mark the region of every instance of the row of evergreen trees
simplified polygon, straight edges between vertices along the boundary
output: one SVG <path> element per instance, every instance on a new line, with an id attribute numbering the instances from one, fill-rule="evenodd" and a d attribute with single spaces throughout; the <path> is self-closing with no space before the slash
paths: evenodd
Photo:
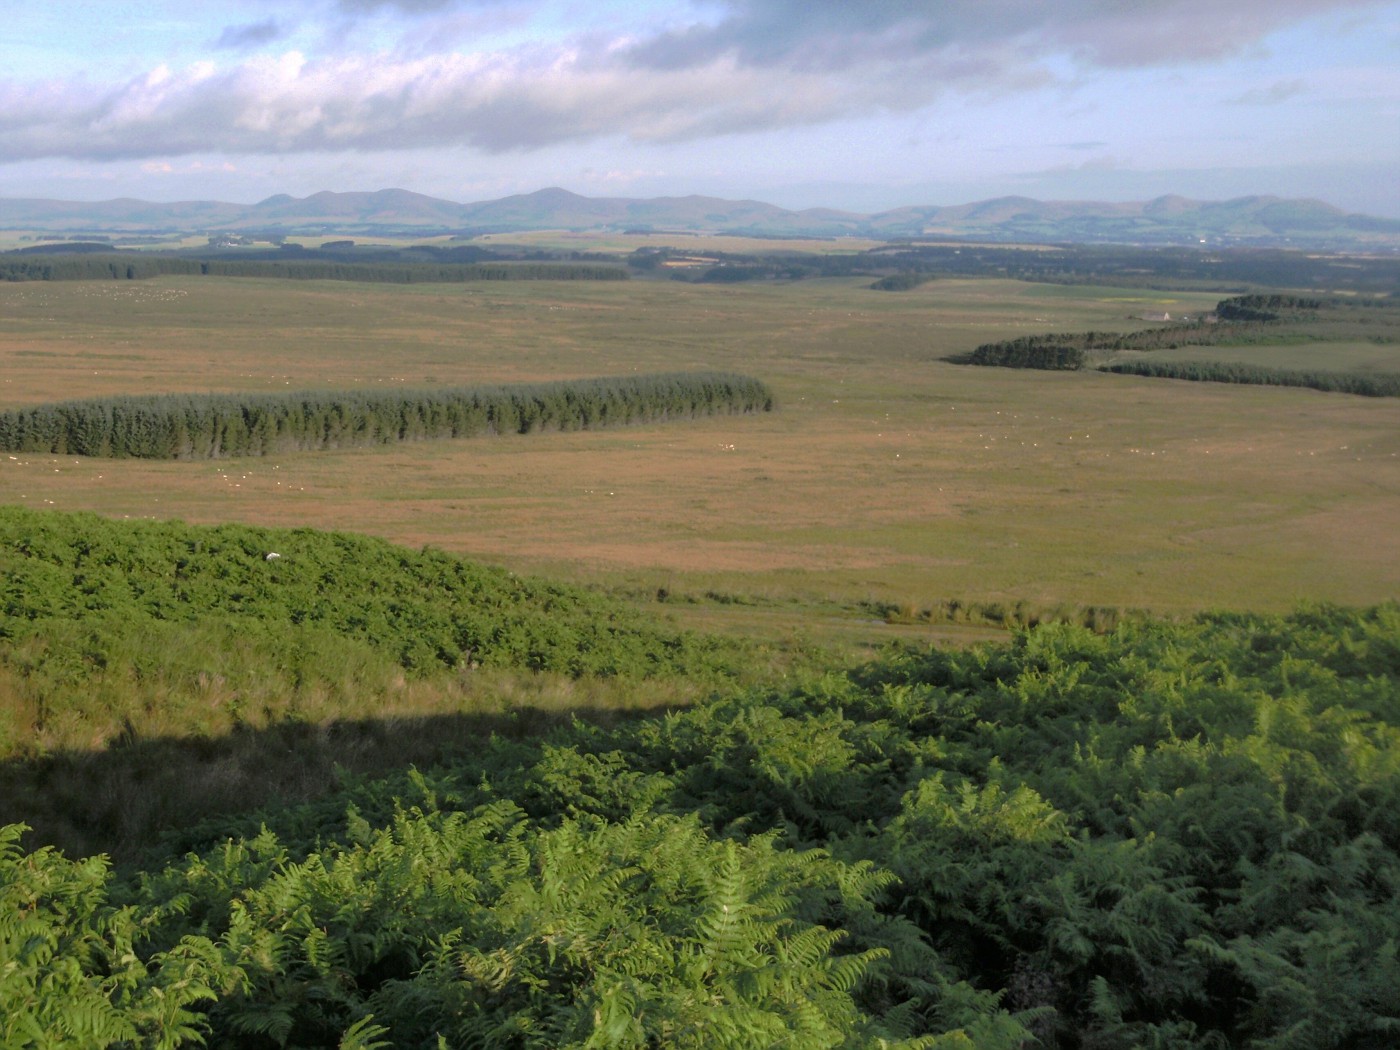
<path id="1" fill-rule="evenodd" d="M 1094 331 L 1038 334 L 979 345 L 967 358 L 967 363 L 988 366 L 1058 370 L 1083 368 L 1089 352 L 1151 351 L 1189 346 L 1211 346 L 1227 341 L 1239 341 L 1241 337 L 1265 329 L 1265 322 L 1256 319 L 1251 321 L 1236 321 L 1226 326 L 1202 321 L 1155 327 L 1132 332 Z"/>
<path id="2" fill-rule="evenodd" d="M 1356 305 L 1376 306 L 1376 302 L 1329 300 L 1286 294 L 1252 294 L 1222 299 L 1215 308 L 1216 321 L 1200 320 L 1154 327 L 1131 332 L 1094 331 L 1038 334 L 979 345 L 964 361 L 973 365 L 1060 370 L 1084 368 L 1091 352 L 1151 351 L 1280 339 L 1280 321 L 1318 321 L 1317 312 L 1330 308 L 1329 319 L 1335 327 L 1339 309 L 1348 321 L 1352 320 L 1351 308 Z M 1248 366 L 1222 365 L 1224 382 L 1284 382 L 1274 378 L 1246 378 Z M 1318 373 L 1330 377 L 1320 388 L 1370 394 L 1370 384 L 1361 381 L 1353 391 L 1341 375 Z M 1114 366 L 1109 371 L 1135 371 L 1139 374 L 1168 374 L 1164 372 L 1137 370 L 1137 365 Z M 1374 328 L 1364 330 L 1367 338 L 1377 338 Z M 1288 385 L 1315 386 L 1312 381 L 1301 383 L 1289 381 Z M 1260 373 L 1290 375 L 1267 368 Z M 1174 367 L 1153 365 L 1153 369 Z M 1339 337 L 1334 329 L 1330 338 Z"/>
<path id="3" fill-rule="evenodd" d="M 1105 365 L 1102 369 L 1113 373 L 1197 381 L 1300 387 L 1374 397 L 1400 397 L 1400 374 L 1370 374 L 1323 370 L 1295 370 L 1224 361 L 1170 361 L 1141 359 Z"/>
<path id="4" fill-rule="evenodd" d="M 1217 306 L 1217 316 L 1224 320 L 1237 321 L 1257 321 L 1266 322 L 1280 320 L 1285 313 L 1295 313 L 1299 311 L 1316 311 L 1325 304 L 1319 298 L 1281 294 L 1250 294 L 1222 300 Z"/>
<path id="5" fill-rule="evenodd" d="M 1085 342 L 1093 340 L 1098 333 L 1050 333 L 979 345 L 967 359 L 971 365 L 1054 370 L 1076 370 L 1083 367 L 1085 356 Z"/>
<path id="6" fill-rule="evenodd" d="M 53 255 L 17 255 L 0 258 L 0 281 L 137 280 L 166 275 L 246 277 L 289 279 L 354 281 L 385 283 L 454 283 L 472 281 L 529 280 L 626 280 L 630 274 L 624 267 L 606 264 L 565 262 L 517 262 L 441 263 L 381 261 L 359 263 L 327 259 L 247 260 L 224 258 L 203 259 L 158 254 L 73 254 Z"/>
<path id="7" fill-rule="evenodd" d="M 382 444 L 402 441 L 587 428 L 769 410 L 775 404 L 771 390 L 758 379 L 727 373 L 670 373 L 503 386 L 407 390 L 139 396 L 54 403 L 0 413 L 0 449 L 107 457 L 201 459 Z"/>

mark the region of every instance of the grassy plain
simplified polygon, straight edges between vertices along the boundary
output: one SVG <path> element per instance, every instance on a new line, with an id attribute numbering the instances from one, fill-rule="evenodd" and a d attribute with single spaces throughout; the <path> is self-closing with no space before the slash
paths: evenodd
<path id="1" fill-rule="evenodd" d="M 987 341 L 1040 332 L 1139 327 L 1143 310 L 1201 311 L 1224 294 L 945 279 L 902 293 L 876 293 L 860 278 L 725 286 L 656 281 L 404 286 L 169 277 L 150 282 L 0 285 L 0 407 L 103 394 L 468 384 L 687 369 L 742 370 L 772 384 L 781 404 L 774 414 L 622 430 L 448 442 L 219 462 L 167 463 L 0 455 L 0 501 L 112 515 L 347 529 L 645 595 L 668 591 L 669 609 L 741 629 L 762 629 L 762 607 L 851 609 L 865 601 L 918 609 L 940 600 L 1138 607 L 1173 614 L 1208 607 L 1285 609 L 1304 599 L 1368 604 L 1400 593 L 1400 403 L 1312 391 L 954 366 L 943 359 Z M 774 613 L 771 629 L 792 630 L 803 616 Z"/>
<path id="2" fill-rule="evenodd" d="M 1276 345 L 1236 345 L 1183 347 L 1149 352 L 1154 360 L 1236 362 L 1262 367 L 1302 370 L 1324 370 L 1367 373 L 1371 372 L 1400 373 L 1400 344 L 1358 340 Z M 1144 352 L 1128 351 L 1113 355 L 1113 360 L 1130 360 L 1147 356 Z"/>

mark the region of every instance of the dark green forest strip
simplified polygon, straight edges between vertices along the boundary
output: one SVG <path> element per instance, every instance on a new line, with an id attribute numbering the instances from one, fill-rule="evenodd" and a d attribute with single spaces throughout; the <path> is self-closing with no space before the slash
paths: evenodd
<path id="1" fill-rule="evenodd" d="M 979 345 L 966 359 L 969 364 L 984 366 L 1054 370 L 1074 370 L 1084 367 L 1090 351 L 1146 351 L 1202 345 L 1209 346 L 1228 340 L 1238 341 L 1246 332 L 1263 330 L 1263 323 L 1241 323 L 1225 326 L 1209 323 L 1179 324 L 1126 333 L 1093 331 L 1070 333 L 1047 333 Z"/>
<path id="2" fill-rule="evenodd" d="M 201 459 L 373 445 L 416 440 L 582 429 L 771 410 L 775 404 L 770 389 L 757 379 L 727 373 L 672 373 L 492 387 L 222 395 L 165 395 L 65 402 L 0 412 L 0 450 L 108 457 Z"/>
<path id="3" fill-rule="evenodd" d="M 1400 375 L 1314 370 L 1295 370 L 1272 368 L 1236 362 L 1172 361 L 1157 361 L 1148 359 L 1104 365 L 1100 370 L 1120 374 L 1208 382 L 1299 387 L 1373 397 L 1400 397 Z"/>
<path id="4" fill-rule="evenodd" d="M 1314 1050 L 1392 1046 L 1400 1017 L 1400 606 L 1359 611 L 1319 608 L 1284 617 L 1213 615 L 1188 624 L 1131 623 L 1106 636 L 1054 624 L 977 651 L 896 653 L 860 670 L 607 729 L 577 725 L 543 742 L 489 740 L 444 768 L 355 784 L 318 803 L 178 833 L 164 862 L 117 877 L 102 860 L 76 861 L 0 838 L 0 1012 L 16 1030 L 58 1035 L 81 1020 L 85 1046 L 366 1046 L 379 1039 L 398 1047 L 766 1046 L 1023 1047 L 1307 1047 Z"/>
<path id="5" fill-rule="evenodd" d="M 477 281 L 542 280 L 626 280 L 630 276 L 625 266 L 564 262 L 484 262 L 463 264 L 383 261 L 353 262 L 321 259 L 245 260 L 222 258 L 203 259 L 145 253 L 132 253 L 117 255 L 28 255 L 0 257 L 0 281 L 139 280 L 165 275 L 274 278 L 283 279 L 355 281 L 381 283 L 451 283 Z"/>

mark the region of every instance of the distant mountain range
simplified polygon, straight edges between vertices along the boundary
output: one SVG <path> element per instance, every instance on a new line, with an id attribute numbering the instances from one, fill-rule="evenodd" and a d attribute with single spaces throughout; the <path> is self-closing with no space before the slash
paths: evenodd
<path id="1" fill-rule="evenodd" d="M 1166 195 L 1144 203 L 1048 202 L 1010 196 L 965 205 L 904 207 L 869 215 L 826 209 L 788 210 L 762 202 L 694 196 L 644 199 L 584 197 L 556 187 L 485 202 L 461 204 L 398 189 L 369 192 L 321 192 L 302 199 L 278 194 L 252 206 L 210 201 L 154 203 L 129 198 L 85 203 L 38 199 L 0 199 L 0 228 L 58 234 L 146 235 L 173 232 L 278 232 L 284 234 L 472 234 L 554 229 L 575 230 L 737 234 L 766 237 L 949 238 L 1038 243 L 1057 242 L 1174 245 L 1224 244 L 1344 249 L 1400 249 L 1400 220 L 1347 213 L 1320 201 L 1254 196 L 1213 203 Z"/>

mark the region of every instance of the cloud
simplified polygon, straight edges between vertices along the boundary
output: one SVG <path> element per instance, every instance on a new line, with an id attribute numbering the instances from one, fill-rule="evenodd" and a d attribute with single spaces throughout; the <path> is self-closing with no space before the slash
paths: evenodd
<path id="1" fill-rule="evenodd" d="M 1275 105 L 1302 94 L 1308 90 L 1308 84 L 1300 78 L 1275 82 L 1267 87 L 1251 89 L 1236 97 L 1229 100 L 1230 104 L 1238 105 L 1257 106 Z"/>
<path id="2" fill-rule="evenodd" d="M 206 163 L 202 161 L 193 161 L 178 167 L 167 161 L 148 161 L 140 164 L 140 170 L 147 175 L 177 175 L 217 173 L 236 173 L 239 169 L 229 161 L 217 163 Z"/>
<path id="3" fill-rule="evenodd" d="M 1252 45 L 1280 25 L 1338 8 L 1374 6 L 1375 0 L 1155 0 L 1151 4 L 1104 0 L 881 0 L 818 4 L 805 0 L 716 0 L 707 9 L 711 20 L 638 37 L 580 36 L 495 51 L 448 51 L 474 17 L 507 0 L 334 0 L 345 14 L 393 13 L 420 16 L 397 50 L 317 56 L 256 54 L 228 66 L 202 62 L 176 71 L 163 65 L 121 84 L 0 82 L 0 155 L 11 161 L 60 156 L 83 159 L 143 159 L 200 153 L 263 154 L 466 147 L 495 154 L 619 136 L 640 142 L 671 142 L 803 126 L 918 109 L 952 91 L 969 94 L 1023 91 L 1063 79 L 1065 67 L 1125 66 L 1201 61 Z M 221 47 L 248 47 L 286 33 L 280 22 L 270 20 L 224 30 Z M 426 46 L 434 26 L 445 29 L 437 49 Z M 1101 142 L 1068 146 L 1095 150 Z"/>
<path id="4" fill-rule="evenodd" d="M 310 60 L 296 51 L 277 57 L 258 55 L 222 71 L 205 62 L 177 72 L 164 66 L 100 94 L 76 83 L 41 92 L 20 87 L 0 93 L 0 153 L 14 160 L 57 155 L 95 159 L 136 158 L 208 151 L 227 153 L 389 149 L 422 146 L 468 146 L 494 153 L 622 134 L 639 141 L 670 141 L 827 121 L 880 108 L 901 108 L 912 100 L 901 86 L 882 80 L 864 81 L 740 68 L 730 59 L 718 59 L 701 68 L 640 74 L 575 52 L 528 49 L 511 53 L 470 55 L 448 54 L 401 60 L 375 55 Z"/>
<path id="5" fill-rule="evenodd" d="M 953 49 L 966 54 L 993 53 L 1009 49 L 1031 57 L 1066 52 L 1086 64 L 1105 67 L 1140 66 L 1219 58 L 1255 44 L 1270 32 L 1309 17 L 1339 10 L 1380 6 L 1378 0 L 1153 0 L 1149 3 L 1128 3 L 1118 0 L 940 0 L 863 0 L 859 3 L 814 4 L 807 0 L 718 0 L 723 15 L 713 23 L 675 30 L 637 44 L 631 52 L 636 63 L 661 68 L 681 68 L 705 63 L 724 53 L 735 57 L 741 64 L 831 70 Z"/>
<path id="6" fill-rule="evenodd" d="M 423 14 L 463 6 L 461 0 L 338 0 L 338 7 L 348 13 L 374 13 L 386 9 L 409 14 Z M 502 0 L 477 0 L 477 5 L 494 3 Z"/>
<path id="7" fill-rule="evenodd" d="M 213 46 L 220 50 L 239 50 L 261 46 L 282 38 L 287 35 L 288 30 L 274 19 L 268 19 L 261 22 L 237 26 L 229 26 L 224 29 Z"/>

